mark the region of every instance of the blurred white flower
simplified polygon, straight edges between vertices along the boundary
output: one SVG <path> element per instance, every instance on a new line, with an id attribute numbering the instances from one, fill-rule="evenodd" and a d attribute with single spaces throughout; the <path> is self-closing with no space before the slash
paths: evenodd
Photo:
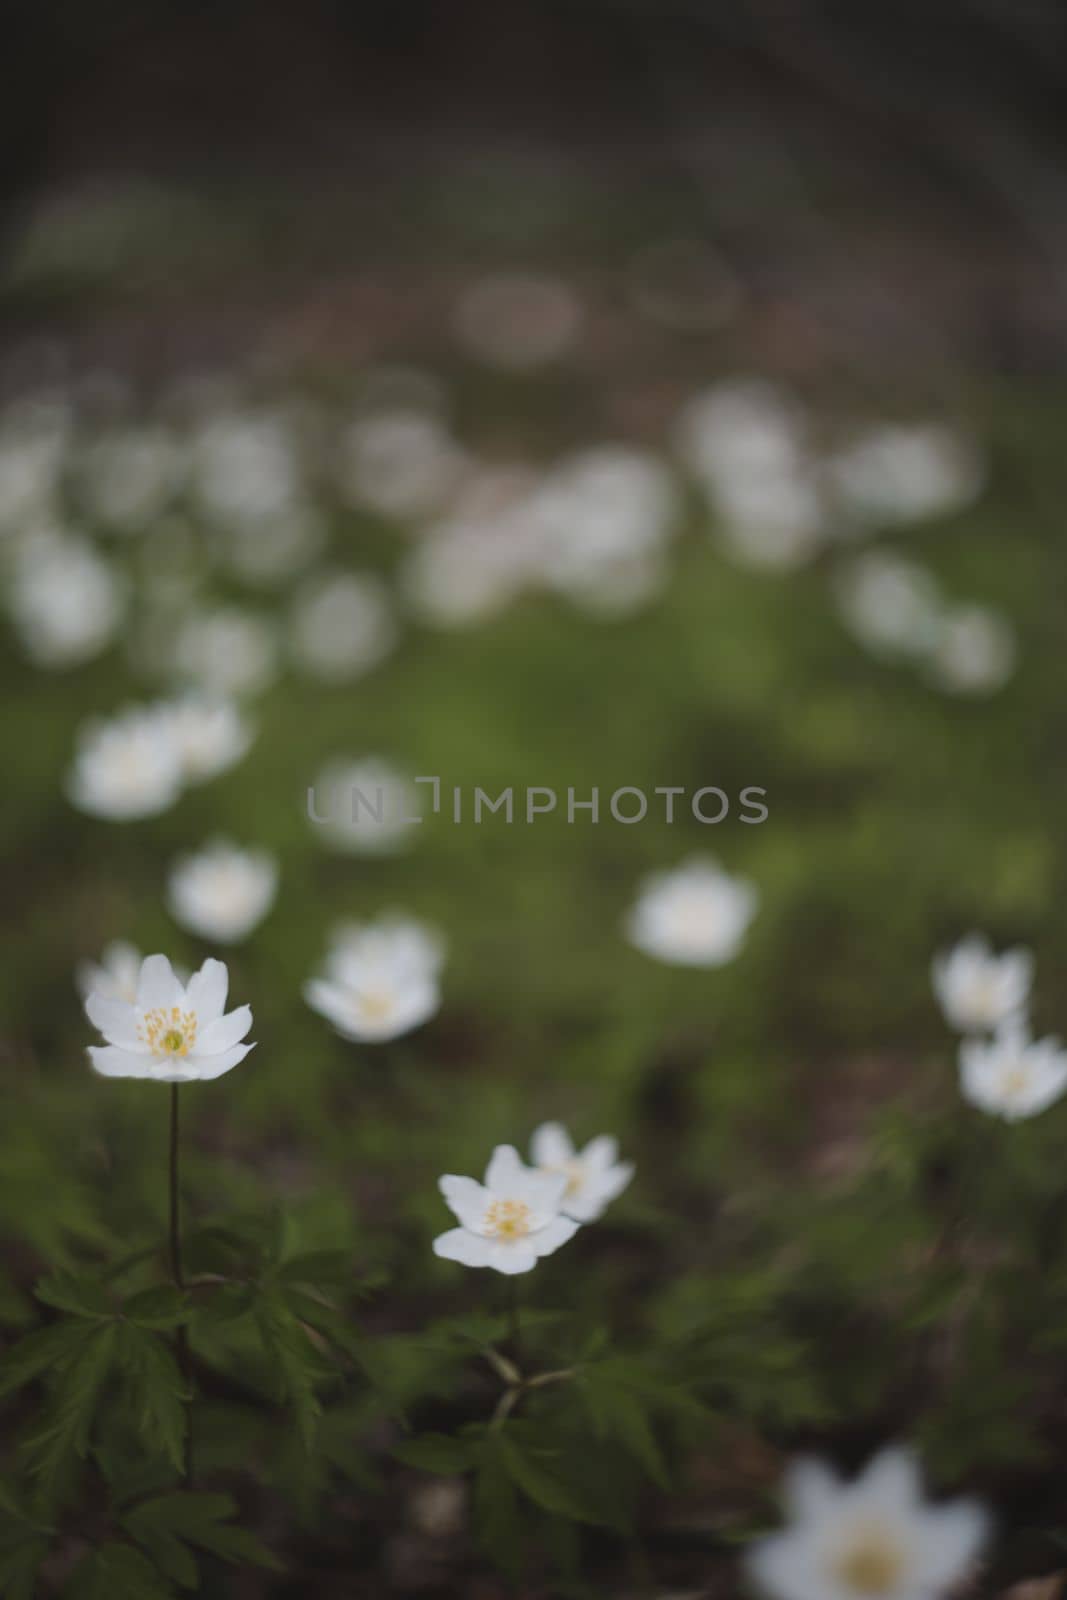
<path id="1" fill-rule="evenodd" d="M 790 1469 L 783 1484 L 789 1525 L 785 1531 L 755 1542 L 745 1564 L 759 1591 L 777 1600 L 935 1600 L 967 1578 L 988 1536 L 989 1518 L 980 1503 L 960 1500 L 936 1507 L 925 1502 L 918 1465 L 910 1452 L 893 1448 L 879 1453 L 856 1480 L 843 1484 L 829 1468 L 815 1460 L 798 1461 Z"/>
<path id="2" fill-rule="evenodd" d="M 643 880 L 637 901 L 626 917 L 625 930 L 628 941 L 646 954 L 668 964 L 711 968 L 725 964 L 737 955 L 758 906 L 757 890 L 749 881 L 727 874 L 709 857 L 693 857 L 672 871 L 655 873 Z"/>
<path id="3" fill-rule="evenodd" d="M 374 575 L 322 574 L 309 581 L 296 596 L 291 620 L 290 648 L 295 661 L 307 673 L 327 682 L 348 682 L 370 671 L 389 655 L 397 642 L 397 629 L 386 585 Z"/>
<path id="4" fill-rule="evenodd" d="M 435 1238 L 433 1248 L 436 1256 L 472 1267 L 488 1267 L 509 1276 L 531 1271 L 539 1258 L 549 1255 L 572 1238 L 580 1225 L 560 1211 L 567 1180 L 564 1175 L 538 1172 L 525 1167 L 514 1147 L 505 1145 L 495 1148 L 486 1172 L 484 1185 L 470 1178 L 448 1175 L 439 1180 L 440 1191 L 461 1225 Z"/>
<path id="5" fill-rule="evenodd" d="M 302 479 L 296 441 L 291 426 L 283 416 L 268 412 L 237 412 L 213 417 L 199 429 L 193 440 L 191 465 L 193 488 L 206 514 L 224 527 L 237 526 L 282 514 L 302 502 Z"/>
<path id="6" fill-rule="evenodd" d="M 948 425 L 935 423 L 905 425 L 882 425 L 871 428 L 827 463 L 828 477 L 847 511 L 864 522 L 895 526 L 957 511 L 974 500 L 983 488 L 984 468 L 976 443 Z"/>
<path id="7" fill-rule="evenodd" d="M 1034 960 L 1030 951 L 1020 948 L 995 954 L 987 940 L 979 935 L 972 935 L 957 943 L 951 950 L 936 957 L 932 967 L 933 988 L 949 1025 L 964 1033 L 991 1031 L 1010 1017 L 1024 1012 L 1028 1001 Z"/>
<path id="8" fill-rule="evenodd" d="M 1010 679 L 1015 666 L 1017 652 L 1015 635 L 1011 625 L 1003 616 L 990 608 L 977 605 L 953 606 L 942 615 L 932 644 L 928 665 L 933 682 L 945 691 L 960 695 L 984 695 L 998 690 Z"/>
<path id="9" fill-rule="evenodd" d="M 309 505 L 297 504 L 246 523 L 240 523 L 228 529 L 224 543 L 225 558 L 231 570 L 247 584 L 265 587 L 282 583 L 306 570 L 325 544 L 326 532 L 321 516 Z"/>
<path id="10" fill-rule="evenodd" d="M 140 952 L 130 943 L 123 941 L 113 941 L 104 948 L 99 963 L 83 960 L 76 969 L 76 984 L 84 1001 L 94 992 L 108 999 L 119 999 L 131 1004 L 135 1001 L 142 959 Z"/>
<path id="11" fill-rule="evenodd" d="M 267 687 L 276 677 L 278 649 L 275 628 L 267 618 L 234 606 L 227 606 L 193 613 L 180 628 L 174 642 L 173 667 L 179 676 L 207 693 L 220 696 L 253 694 Z"/>
<path id="12" fill-rule="evenodd" d="M 180 751 L 157 707 L 134 706 L 107 720 L 93 719 L 79 730 L 74 761 L 67 782 L 67 793 L 73 804 L 87 813 L 112 820 L 122 821 L 160 814 L 176 801 L 182 789 L 183 772 Z"/>
<path id="13" fill-rule="evenodd" d="M 252 742 L 254 734 L 247 719 L 234 702 L 192 693 L 158 704 L 158 713 L 177 752 L 185 782 L 193 784 L 204 782 L 229 769 L 242 759 Z"/>
<path id="14" fill-rule="evenodd" d="M 174 918 L 186 929 L 205 938 L 231 943 L 242 940 L 265 916 L 273 904 L 277 889 L 278 871 L 275 859 L 266 852 L 243 850 L 223 840 L 214 841 L 197 854 L 182 857 L 173 865 L 168 882 L 168 903 Z"/>
<path id="15" fill-rule="evenodd" d="M 835 577 L 839 611 L 847 627 L 861 644 L 877 653 L 892 657 L 921 657 L 928 654 L 936 639 L 940 621 L 938 589 L 932 575 L 919 565 L 891 555 L 873 551 L 849 562 Z"/>
<path id="16" fill-rule="evenodd" d="M 40 667 L 61 668 L 79 664 L 99 654 L 112 641 L 125 609 L 125 587 L 110 565 L 99 556 L 89 541 L 44 529 L 26 538 L 16 551 L 7 600 L 10 616 L 28 656 Z"/>
<path id="17" fill-rule="evenodd" d="M 395 853 L 407 843 L 414 828 L 420 825 L 418 793 L 410 778 L 376 756 L 352 762 L 331 764 L 320 773 L 309 798 L 309 817 L 331 846 L 352 854 L 378 855 Z"/>
<path id="18" fill-rule="evenodd" d="M 445 942 L 438 930 L 412 917 L 391 911 L 369 922 L 344 921 L 333 928 L 325 968 L 327 976 L 343 983 L 349 971 L 382 965 L 401 970 L 438 976 L 445 960 Z"/>
<path id="19" fill-rule="evenodd" d="M 366 506 L 388 517 L 405 518 L 424 516 L 436 510 L 456 487 L 467 458 L 456 440 L 438 417 L 415 410 L 393 410 L 365 416 L 352 423 L 342 437 L 338 460 L 338 487 L 349 504 Z"/>
<path id="20" fill-rule="evenodd" d="M 535 544 L 524 501 L 525 475 L 517 474 L 513 492 L 503 492 L 499 504 L 458 508 L 455 516 L 426 528 L 400 568 L 400 586 L 409 609 L 421 622 L 444 629 L 461 629 L 491 619 L 512 603 L 536 575 Z"/>
<path id="21" fill-rule="evenodd" d="M 104 1076 L 145 1078 L 174 1083 L 213 1079 L 234 1068 L 255 1046 L 241 1043 L 252 1024 L 252 1012 L 247 1005 L 225 1014 L 228 985 L 228 970 L 222 962 L 209 958 L 185 985 L 179 979 L 165 955 L 149 955 L 141 965 L 134 1002 L 93 991 L 84 1002 L 89 1019 L 107 1041 L 104 1046 L 90 1046 L 88 1052 L 93 1068 Z"/>
<path id="22" fill-rule="evenodd" d="M 488 276 L 475 281 L 461 293 L 455 308 L 454 325 L 457 338 L 469 354 L 486 365 L 517 372 L 532 371 L 559 359 L 575 345 L 584 318 L 581 302 L 569 285 L 557 278 L 525 271 Z"/>
<path id="23" fill-rule="evenodd" d="M 93 518 L 119 531 L 137 531 L 165 510 L 180 484 L 184 468 L 184 454 L 176 438 L 165 427 L 147 426 L 129 427 L 106 434 L 88 446 L 79 459 L 77 475 L 83 509 Z"/>
<path id="24" fill-rule="evenodd" d="M 619 1162 L 617 1140 L 606 1135 L 595 1138 L 580 1152 L 576 1149 L 566 1129 L 551 1121 L 538 1127 L 531 1138 L 531 1163 L 540 1171 L 565 1175 L 566 1185 L 559 1209 L 579 1222 L 587 1223 L 598 1219 L 607 1207 L 630 1183 L 634 1170 L 632 1162 Z"/>
<path id="25" fill-rule="evenodd" d="M 11 415 L 5 415 L 0 433 L 0 528 L 13 529 L 25 524 L 26 520 L 49 515 L 58 486 L 67 442 L 66 417 L 43 410 L 22 412 L 17 407 Z"/>
<path id="26" fill-rule="evenodd" d="M 311 979 L 303 988 L 307 1005 L 327 1019 L 341 1036 L 357 1042 L 380 1043 L 399 1038 L 425 1023 L 439 1010 L 441 997 L 436 971 L 392 956 L 369 958 L 335 950 L 329 953 L 324 976 Z"/>
<path id="27" fill-rule="evenodd" d="M 978 1108 L 1007 1121 L 1017 1121 L 1039 1114 L 1061 1097 L 1067 1087 L 1067 1053 L 1053 1037 L 1033 1042 L 1026 1023 L 1018 1017 L 1009 1017 L 990 1040 L 972 1038 L 961 1041 L 959 1058 L 961 1091 L 965 1099 Z"/>

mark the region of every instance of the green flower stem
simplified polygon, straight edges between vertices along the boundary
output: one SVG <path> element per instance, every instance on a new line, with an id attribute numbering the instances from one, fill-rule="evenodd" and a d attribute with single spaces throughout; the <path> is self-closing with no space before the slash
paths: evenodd
<path id="1" fill-rule="evenodd" d="M 179 1083 L 170 1084 L 169 1195 L 169 1238 L 171 1273 L 175 1287 L 183 1293 L 185 1288 L 181 1241 L 180 1180 L 180 1112 Z M 179 1367 L 187 1393 L 191 1394 L 191 1362 L 187 1325 L 183 1323 L 176 1329 L 176 1351 Z M 193 1471 L 191 1435 L 191 1418 L 187 1417 L 187 1432 L 184 1476 L 188 1486 L 192 1485 Z"/>
<path id="2" fill-rule="evenodd" d="M 522 1369 L 522 1345 L 518 1283 L 513 1275 L 507 1279 L 507 1304 L 508 1336 L 511 1358 L 517 1368 Z"/>

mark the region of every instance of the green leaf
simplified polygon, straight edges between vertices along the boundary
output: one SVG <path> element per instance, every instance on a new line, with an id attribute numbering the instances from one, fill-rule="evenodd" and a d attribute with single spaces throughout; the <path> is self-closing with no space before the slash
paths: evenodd
<path id="1" fill-rule="evenodd" d="M 172 1329 L 187 1321 L 192 1313 L 186 1293 L 173 1286 L 165 1285 L 144 1290 L 130 1297 L 123 1303 L 122 1313 L 125 1318 L 143 1328 L 161 1331 Z"/>
<path id="2" fill-rule="evenodd" d="M 26 1445 L 30 1469 L 36 1478 L 42 1500 L 48 1504 L 60 1492 L 64 1479 L 69 1475 L 72 1457 L 84 1458 L 88 1451 L 91 1430 L 99 1393 L 111 1365 L 115 1347 L 116 1323 L 104 1323 L 92 1327 L 82 1339 L 81 1348 L 62 1368 L 44 1410 L 42 1426 Z"/>
<path id="3" fill-rule="evenodd" d="M 603 1524 L 604 1518 L 577 1496 L 572 1486 L 553 1473 L 550 1458 L 538 1458 L 518 1443 L 513 1433 L 505 1427 L 497 1435 L 500 1464 L 516 1485 L 530 1500 L 547 1512 L 577 1521 Z"/>
<path id="4" fill-rule="evenodd" d="M 64 1319 L 49 1327 L 31 1332 L 0 1356 L 0 1397 L 20 1387 L 63 1363 L 77 1353 L 86 1337 L 86 1329 L 83 1322 Z"/>
<path id="5" fill-rule="evenodd" d="M 303 1326 L 280 1295 L 267 1291 L 258 1297 L 254 1306 L 254 1319 L 267 1354 L 273 1365 L 280 1395 L 293 1405 L 298 1429 L 306 1450 L 312 1449 L 321 1408 L 315 1393 L 315 1383 L 329 1374 Z"/>
<path id="6" fill-rule="evenodd" d="M 428 1433 L 404 1441 L 394 1448 L 393 1453 L 395 1457 L 410 1466 L 441 1475 L 454 1475 L 469 1471 L 478 1460 L 478 1448 L 472 1441 L 454 1438 L 440 1433 Z"/>
<path id="7" fill-rule="evenodd" d="M 178 1491 L 155 1497 L 140 1504 L 122 1518 L 122 1526 L 152 1557 L 161 1571 L 183 1587 L 196 1587 L 198 1582 L 197 1564 L 187 1545 L 203 1549 L 234 1565 L 255 1565 L 280 1571 L 280 1565 L 268 1550 L 247 1530 L 230 1522 L 236 1508 L 229 1495 Z"/>
<path id="8" fill-rule="evenodd" d="M 73 1600 L 134 1600 L 172 1600 L 173 1591 L 147 1559 L 130 1545 L 110 1541 L 87 1557 L 78 1568 L 69 1590 L 65 1591 Z"/>
<path id="9" fill-rule="evenodd" d="M 100 1320 L 112 1318 L 116 1311 L 116 1304 L 102 1283 L 94 1279 L 65 1272 L 55 1274 L 38 1282 L 34 1290 L 35 1297 L 42 1302 L 81 1318 Z"/>
<path id="10" fill-rule="evenodd" d="M 179 1472 L 183 1468 L 187 1425 L 187 1403 L 190 1396 L 171 1350 L 155 1332 L 129 1322 L 119 1324 L 116 1355 L 140 1429 L 150 1446 L 161 1450 Z"/>
<path id="11" fill-rule="evenodd" d="M 503 1572 L 515 1582 L 520 1576 L 523 1564 L 522 1527 L 514 1483 L 504 1467 L 499 1432 L 487 1435 L 482 1443 L 473 1499 L 474 1524 L 479 1545 Z"/>
<path id="12" fill-rule="evenodd" d="M 279 1282 L 290 1284 L 303 1283 L 312 1286 L 326 1285 L 332 1288 L 355 1289 L 360 1285 L 352 1252 L 345 1250 L 324 1250 L 306 1253 L 288 1260 L 278 1269 L 277 1278 Z"/>
<path id="13" fill-rule="evenodd" d="M 38 1570 L 49 1549 L 48 1540 L 35 1536 L 31 1536 L 0 1549 L 0 1591 L 7 1600 L 33 1600 L 38 1593 L 37 1578 Z"/>

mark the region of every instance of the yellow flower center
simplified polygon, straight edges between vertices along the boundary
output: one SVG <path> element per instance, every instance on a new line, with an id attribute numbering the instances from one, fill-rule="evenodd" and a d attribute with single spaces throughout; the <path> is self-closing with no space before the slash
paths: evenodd
<path id="1" fill-rule="evenodd" d="M 525 1237 L 530 1231 L 530 1209 L 524 1202 L 511 1200 L 497 1200 L 489 1206 L 485 1219 L 485 1227 L 488 1234 L 502 1240 L 509 1241 Z"/>
<path id="2" fill-rule="evenodd" d="M 1024 1094 L 1030 1088 L 1030 1072 L 1026 1065 L 1019 1063 L 1010 1068 L 1006 1073 L 1003 1082 L 1003 1093 L 1008 1099 L 1013 1099 Z"/>
<path id="3" fill-rule="evenodd" d="M 889 1596 L 904 1575 L 904 1561 L 901 1551 L 880 1531 L 872 1531 L 864 1534 L 850 1545 L 835 1564 L 834 1571 L 836 1578 L 848 1589 L 860 1596 Z"/>
<path id="4" fill-rule="evenodd" d="M 565 1175 L 567 1179 L 567 1185 L 564 1194 L 564 1198 L 574 1198 L 582 1189 L 585 1177 L 583 1163 L 577 1158 L 572 1158 L 555 1165 L 550 1164 L 543 1167 L 543 1171 L 554 1174 Z"/>
<path id="5" fill-rule="evenodd" d="M 156 1056 L 187 1056 L 195 1043 L 197 1034 L 197 1018 L 195 1013 L 174 1006 L 169 1008 L 156 1008 L 145 1013 L 137 1030 L 138 1036 Z"/>
<path id="6" fill-rule="evenodd" d="M 384 1021 L 390 1016 L 393 1010 L 392 996 L 387 993 L 378 991 L 370 991 L 363 994 L 359 1002 L 361 1014 L 366 1020 L 371 1022 Z"/>

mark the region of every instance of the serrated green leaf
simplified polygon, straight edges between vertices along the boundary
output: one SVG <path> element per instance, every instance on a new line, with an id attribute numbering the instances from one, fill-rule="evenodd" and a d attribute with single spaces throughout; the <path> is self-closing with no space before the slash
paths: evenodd
<path id="1" fill-rule="evenodd" d="M 195 1545 L 234 1565 L 252 1564 L 280 1571 L 280 1565 L 269 1551 L 247 1530 L 229 1521 L 236 1509 L 229 1495 L 178 1491 L 147 1500 L 122 1517 L 122 1525 L 153 1557 L 162 1570 L 185 1587 L 194 1587 L 197 1581 L 196 1561 L 185 1545 Z"/>
<path id="2" fill-rule="evenodd" d="M 74 1356 L 80 1350 L 88 1331 L 83 1320 L 64 1319 L 49 1327 L 37 1330 L 25 1336 L 0 1356 L 0 1397 L 22 1386 Z"/>
<path id="3" fill-rule="evenodd" d="M 64 1272 L 52 1275 L 37 1282 L 34 1291 L 35 1297 L 44 1303 L 77 1317 L 95 1320 L 109 1319 L 116 1314 L 116 1304 L 104 1285 L 95 1279 Z"/>
<path id="4" fill-rule="evenodd" d="M 273 1292 L 264 1292 L 255 1301 L 253 1314 L 258 1331 L 276 1374 L 279 1395 L 293 1406 L 299 1431 L 306 1449 L 311 1449 L 321 1408 L 315 1392 L 315 1383 L 328 1374 L 305 1329 L 281 1297 Z"/>
<path id="5" fill-rule="evenodd" d="M 171 1285 L 164 1285 L 139 1292 L 123 1302 L 122 1315 L 142 1328 L 158 1330 L 172 1329 L 187 1321 L 192 1313 L 187 1294 Z"/>
<path id="6" fill-rule="evenodd" d="M 150 1446 L 161 1450 L 178 1471 L 183 1469 L 189 1392 L 170 1349 L 157 1333 L 129 1322 L 118 1325 L 116 1357 L 140 1430 Z"/>
<path id="7" fill-rule="evenodd" d="M 33 1600 L 38 1593 L 37 1578 L 39 1567 L 49 1551 L 48 1541 L 38 1536 L 30 1536 L 0 1550 L 0 1593 L 8 1600 Z"/>
<path id="8" fill-rule="evenodd" d="M 48 1505 L 57 1494 L 75 1456 L 83 1459 L 88 1451 L 91 1429 L 100 1390 L 111 1366 L 116 1342 L 116 1323 L 102 1323 L 87 1330 L 79 1350 L 63 1367 L 43 1411 L 42 1426 L 26 1445 L 30 1469 L 37 1481 L 41 1498 Z"/>
<path id="9" fill-rule="evenodd" d="M 544 1455 L 536 1457 L 519 1443 L 506 1427 L 497 1434 L 499 1459 L 503 1468 L 522 1492 L 538 1506 L 552 1514 L 567 1517 L 572 1520 L 603 1525 L 604 1519 L 597 1511 L 582 1501 L 572 1488 L 553 1472 L 551 1458 Z"/>
<path id="10" fill-rule="evenodd" d="M 478 1458 L 478 1448 L 474 1441 L 459 1439 L 441 1433 L 428 1433 L 402 1442 L 393 1449 L 395 1457 L 410 1466 L 441 1475 L 453 1475 L 466 1472 L 474 1466 Z"/>
<path id="11" fill-rule="evenodd" d="M 110 1541 L 88 1556 L 78 1568 L 67 1594 L 74 1600 L 145 1600 L 172 1600 L 173 1591 L 145 1556 L 130 1545 Z"/>

